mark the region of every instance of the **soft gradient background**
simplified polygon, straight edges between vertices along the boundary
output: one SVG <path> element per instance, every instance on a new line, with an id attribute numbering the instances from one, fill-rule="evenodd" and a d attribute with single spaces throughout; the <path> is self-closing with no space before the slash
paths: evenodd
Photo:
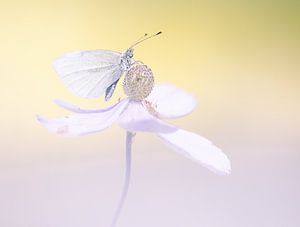
<path id="1" fill-rule="evenodd" d="M 300 227 L 300 143 L 299 139 L 300 127 L 300 3 L 292 0 L 216 1 L 189 0 L 185 1 L 85 1 L 1 1 L 0 14 L 0 102 L 1 106 L 0 117 L 0 227 L 105 227 L 109 224 L 119 196 L 124 174 L 124 131 L 115 126 L 102 133 L 76 138 L 62 138 L 49 133 L 34 119 L 37 113 L 52 117 L 68 113 L 52 104 L 52 100 L 58 98 L 87 107 L 103 107 L 123 96 L 121 85 L 110 103 L 104 103 L 103 99 L 86 100 L 73 96 L 64 86 L 52 68 L 52 61 L 64 52 L 83 49 L 108 49 L 123 51 L 142 34 L 163 31 L 163 35 L 136 47 L 134 57 L 151 66 L 158 82 L 170 82 L 194 94 L 199 99 L 199 107 L 189 116 L 173 122 L 177 125 L 207 137 L 224 150 L 232 162 L 232 172 L 230 176 L 220 177 L 173 152 L 153 135 L 139 133 L 134 142 L 132 180 L 126 205 L 119 222 L 119 227 L 151 227 L 156 226 L 185 227 Z"/>

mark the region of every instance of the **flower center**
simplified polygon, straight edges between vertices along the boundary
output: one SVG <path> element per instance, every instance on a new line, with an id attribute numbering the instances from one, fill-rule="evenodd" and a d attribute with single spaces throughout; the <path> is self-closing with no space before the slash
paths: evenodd
<path id="1" fill-rule="evenodd" d="M 154 77 L 152 72 L 150 68 L 143 64 L 138 64 L 130 68 L 124 79 L 123 86 L 124 91 L 127 96 L 132 99 L 140 101 L 146 98 L 151 92 L 153 88 L 154 84 Z"/>

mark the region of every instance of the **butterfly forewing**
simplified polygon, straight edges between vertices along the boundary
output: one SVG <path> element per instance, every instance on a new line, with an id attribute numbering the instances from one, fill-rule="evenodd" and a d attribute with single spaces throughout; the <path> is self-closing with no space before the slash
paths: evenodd
<path id="1" fill-rule="evenodd" d="M 59 58 L 54 62 L 54 66 L 57 72 L 67 87 L 77 95 L 84 98 L 94 98 L 98 97 L 103 94 L 108 87 L 121 77 L 123 71 L 120 65 L 121 58 L 121 54 L 117 52 L 106 50 L 91 50 L 89 51 L 79 51 L 66 54 Z"/>

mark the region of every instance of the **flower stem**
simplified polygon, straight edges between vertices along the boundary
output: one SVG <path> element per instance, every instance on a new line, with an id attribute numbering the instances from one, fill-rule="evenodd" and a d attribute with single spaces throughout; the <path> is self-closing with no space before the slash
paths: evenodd
<path id="1" fill-rule="evenodd" d="M 134 133 L 127 131 L 126 134 L 126 160 L 125 173 L 125 177 L 122 191 L 121 196 L 119 200 L 117 208 L 114 214 L 113 221 L 112 219 L 111 227 L 115 227 L 121 212 L 126 198 L 129 186 L 131 169 L 131 154 L 132 140 L 134 136 Z"/>

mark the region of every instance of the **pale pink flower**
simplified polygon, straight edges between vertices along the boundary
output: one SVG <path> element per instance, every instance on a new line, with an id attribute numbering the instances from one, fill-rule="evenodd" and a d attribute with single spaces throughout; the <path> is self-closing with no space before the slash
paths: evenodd
<path id="1" fill-rule="evenodd" d="M 116 104 L 105 109 L 87 110 L 62 101 L 56 100 L 55 103 L 61 107 L 78 114 L 56 119 L 48 119 L 38 115 L 38 120 L 51 132 L 67 136 L 78 136 L 98 132 L 103 130 L 115 123 L 129 132 L 148 132 L 156 134 L 156 135 L 180 154 L 201 164 L 211 170 L 219 174 L 229 174 L 231 169 L 230 162 L 224 153 L 219 148 L 215 146 L 208 140 L 194 133 L 180 129 L 161 120 L 164 119 L 172 119 L 184 116 L 190 113 L 196 106 L 197 102 L 193 96 L 179 89 L 172 85 L 159 85 L 154 87 L 151 93 L 146 99 L 139 101 L 133 100 L 129 98 L 125 98 Z"/>
<path id="2" fill-rule="evenodd" d="M 193 96 L 171 85 L 163 85 L 155 86 L 149 96 L 147 96 L 152 88 L 153 81 L 147 80 L 149 84 L 144 84 L 143 89 L 138 89 L 140 84 L 135 85 L 135 82 L 143 83 L 143 81 L 136 79 L 134 73 L 132 82 L 129 72 L 125 82 L 131 84 L 123 90 L 130 95 L 116 104 L 105 109 L 87 110 L 62 101 L 56 100 L 55 103 L 65 109 L 77 113 L 66 117 L 50 120 L 42 116 L 38 116 L 38 120 L 51 132 L 67 136 L 78 136 L 98 132 L 103 130 L 115 123 L 127 131 L 126 142 L 126 164 L 125 179 L 121 196 L 112 222 L 111 227 L 115 227 L 126 197 L 129 185 L 131 165 L 131 152 L 132 138 L 136 132 L 148 132 L 156 134 L 163 141 L 172 147 L 176 151 L 184 156 L 201 164 L 211 170 L 219 174 L 229 174 L 231 169 L 230 162 L 226 156 L 219 148 L 215 146 L 208 140 L 194 133 L 180 129 L 161 120 L 181 117 L 190 113 L 196 106 L 196 101 Z"/>

